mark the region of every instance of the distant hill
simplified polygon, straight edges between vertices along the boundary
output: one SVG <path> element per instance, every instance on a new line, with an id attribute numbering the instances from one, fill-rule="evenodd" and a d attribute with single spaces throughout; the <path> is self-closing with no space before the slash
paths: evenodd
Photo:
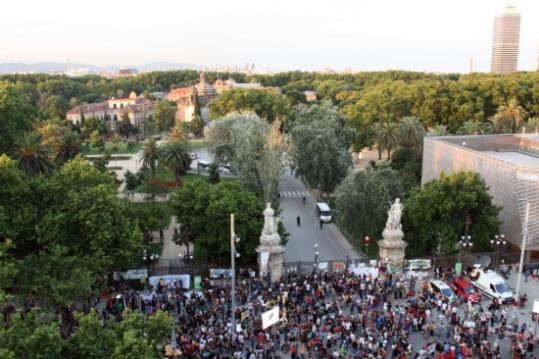
<path id="1" fill-rule="evenodd" d="M 116 72 L 123 66 L 117 65 L 102 66 L 89 64 L 46 62 L 39 62 L 30 64 L 22 63 L 0 63 L 0 74 L 17 73 L 43 73 L 54 74 L 63 73 L 68 70 L 73 69 L 87 69 L 91 73 L 112 72 Z M 156 71 L 165 71 L 187 69 L 200 69 L 201 67 L 196 65 L 180 63 L 162 62 L 155 62 L 139 66 L 131 66 L 141 72 Z"/>

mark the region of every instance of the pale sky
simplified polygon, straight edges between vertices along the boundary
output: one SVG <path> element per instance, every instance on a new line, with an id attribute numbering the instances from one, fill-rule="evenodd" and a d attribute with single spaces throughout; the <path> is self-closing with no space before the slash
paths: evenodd
<path id="1" fill-rule="evenodd" d="M 51 61 L 108 65 L 115 64 L 132 66 L 159 61 L 190 63 L 204 66 L 244 64 L 254 62 L 257 69 L 267 68 L 273 71 L 334 69 L 375 70 L 399 69 L 420 71 L 467 72 L 470 58 L 474 59 L 475 71 L 489 71 L 494 15 L 503 11 L 506 5 L 515 5 L 522 14 L 519 65 L 519 70 L 536 70 L 539 41 L 539 0 L 393 0 L 204 0 L 95 0 L 89 1 L 67 0 L 5 0 L 0 3 L 0 62 L 32 62 Z"/>

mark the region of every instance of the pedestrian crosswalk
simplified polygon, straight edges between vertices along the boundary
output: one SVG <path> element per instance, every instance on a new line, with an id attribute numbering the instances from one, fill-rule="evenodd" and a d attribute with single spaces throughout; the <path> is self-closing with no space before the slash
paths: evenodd
<path id="1" fill-rule="evenodd" d="M 287 191 L 280 191 L 280 197 L 286 197 L 284 198 L 293 197 L 298 197 L 300 198 L 309 196 L 309 194 L 307 191 L 295 190 L 291 190 Z"/>

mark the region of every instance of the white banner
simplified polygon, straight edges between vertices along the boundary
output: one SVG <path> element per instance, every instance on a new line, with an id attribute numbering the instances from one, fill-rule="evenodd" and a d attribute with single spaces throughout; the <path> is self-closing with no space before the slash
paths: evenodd
<path id="1" fill-rule="evenodd" d="M 157 286 L 162 279 L 164 282 L 165 286 L 172 286 L 176 283 L 177 285 L 181 284 L 184 289 L 190 289 L 190 275 L 186 274 L 182 275 L 169 275 L 157 276 L 153 276 L 149 278 L 149 282 L 152 287 L 157 288 Z"/>
<path id="2" fill-rule="evenodd" d="M 327 271 L 328 269 L 328 262 L 319 262 L 318 265 L 318 269 L 322 271 Z"/>
<path id="3" fill-rule="evenodd" d="M 412 270 L 421 270 L 430 269 L 431 267 L 431 260 L 429 259 L 410 259 L 412 260 L 408 260 L 408 264 L 407 269 Z"/>
<path id="4" fill-rule="evenodd" d="M 533 305 L 533 307 L 532 312 L 535 313 L 539 313 L 539 299 L 535 299 Z"/>
<path id="5" fill-rule="evenodd" d="M 231 269 L 227 269 L 213 268 L 214 269 L 210 269 L 210 278 L 215 279 L 231 279 L 232 277 L 232 273 Z"/>
<path id="6" fill-rule="evenodd" d="M 136 269 L 134 270 L 130 270 L 123 272 L 113 272 L 113 279 L 117 281 L 122 279 L 127 280 L 137 280 L 144 279 L 148 277 L 148 273 L 147 269 Z"/>
<path id="7" fill-rule="evenodd" d="M 277 306 L 272 309 L 262 314 L 262 328 L 265 329 L 278 322 L 279 320 L 279 307 Z"/>
<path id="8" fill-rule="evenodd" d="M 260 258 L 261 270 L 264 274 L 267 273 L 267 267 L 269 259 L 269 252 L 261 252 L 260 254 Z"/>
<path id="9" fill-rule="evenodd" d="M 379 274 L 379 270 L 377 267 L 373 267 L 367 266 L 363 263 L 350 263 L 348 268 L 349 272 L 353 273 L 359 276 L 367 275 L 367 276 L 371 274 L 372 278 L 377 278 Z"/>

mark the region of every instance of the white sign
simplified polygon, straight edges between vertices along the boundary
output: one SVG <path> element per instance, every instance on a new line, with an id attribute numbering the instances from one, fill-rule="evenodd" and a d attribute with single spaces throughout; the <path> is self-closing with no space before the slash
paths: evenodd
<path id="1" fill-rule="evenodd" d="M 232 270 L 230 269 L 223 269 L 217 268 L 214 268 L 210 269 L 210 278 L 215 279 L 231 279 L 232 277 Z"/>
<path id="2" fill-rule="evenodd" d="M 152 287 L 157 288 L 158 284 L 162 280 L 167 287 L 172 287 L 176 285 L 181 285 L 185 289 L 190 289 L 190 275 L 183 274 L 181 275 L 169 275 L 157 276 L 153 276 L 149 278 L 149 282 Z"/>
<path id="3" fill-rule="evenodd" d="M 539 313 L 539 299 L 535 299 L 533 305 L 533 307 L 532 312 L 535 313 Z"/>
<path id="4" fill-rule="evenodd" d="M 318 265 L 318 269 L 322 271 L 327 271 L 328 269 L 328 262 L 319 262 Z"/>
<path id="5" fill-rule="evenodd" d="M 364 275 L 368 276 L 372 276 L 372 278 L 377 278 L 379 274 L 379 270 L 377 267 L 373 267 L 367 266 L 363 263 L 359 262 L 361 263 L 350 263 L 348 268 L 349 272 L 350 272 L 358 276 L 362 276 Z"/>
<path id="6" fill-rule="evenodd" d="M 431 261 L 428 259 L 411 259 L 413 260 L 408 260 L 408 269 L 411 270 L 421 270 L 430 269 L 431 267 Z"/>
<path id="7" fill-rule="evenodd" d="M 272 309 L 262 314 L 262 328 L 265 329 L 278 322 L 279 320 L 279 307 L 277 306 Z"/>
<path id="8" fill-rule="evenodd" d="M 267 273 L 267 267 L 269 259 L 269 252 L 261 252 L 260 255 L 261 270 L 263 273 Z"/>
<path id="9" fill-rule="evenodd" d="M 134 270 L 130 270 L 123 272 L 114 272 L 113 275 L 114 280 L 119 280 L 123 278 L 125 280 L 137 280 L 144 279 L 148 277 L 148 273 L 147 269 L 138 269 Z"/>

